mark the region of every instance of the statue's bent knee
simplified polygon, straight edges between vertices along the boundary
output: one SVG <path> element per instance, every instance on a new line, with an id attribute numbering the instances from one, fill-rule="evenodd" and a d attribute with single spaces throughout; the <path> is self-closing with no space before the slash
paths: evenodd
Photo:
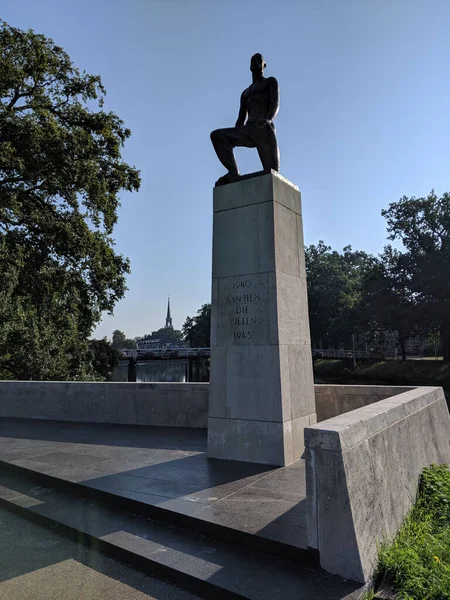
<path id="1" fill-rule="evenodd" d="M 211 132 L 210 137 L 211 141 L 213 142 L 219 138 L 221 133 L 221 131 L 220 129 L 216 129 Z"/>

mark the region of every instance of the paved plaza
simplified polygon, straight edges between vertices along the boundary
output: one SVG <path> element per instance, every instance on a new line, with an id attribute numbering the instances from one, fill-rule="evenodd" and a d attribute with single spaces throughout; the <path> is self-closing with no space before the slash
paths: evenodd
<path id="1" fill-rule="evenodd" d="M 0 419 L 0 507 L 94 549 L 156 577 L 170 582 L 203 598 L 244 598 L 252 600 L 294 599 L 299 600 L 350 600 L 358 597 L 360 585 L 321 571 L 314 553 L 306 551 L 305 474 L 303 460 L 282 469 L 206 458 L 206 432 L 192 429 L 162 428 L 12 419 Z M 50 568 L 56 577 L 64 576 L 65 564 Z M 101 576 L 95 577 L 100 586 L 107 583 Z"/>
<path id="2" fill-rule="evenodd" d="M 0 424 L 0 460 L 41 473 L 101 490 L 171 511 L 300 548 L 306 548 L 305 470 L 303 460 L 285 468 L 272 468 L 267 466 L 206 458 L 206 432 L 200 430 L 96 424 L 82 424 L 16 419 L 1 419 Z"/>

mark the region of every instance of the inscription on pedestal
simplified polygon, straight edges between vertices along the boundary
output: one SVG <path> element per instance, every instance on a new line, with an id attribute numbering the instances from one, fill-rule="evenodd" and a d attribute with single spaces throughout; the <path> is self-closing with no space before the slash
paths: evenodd
<path id="1" fill-rule="evenodd" d="M 268 297 L 267 273 L 221 278 L 219 280 L 218 309 L 218 339 L 220 345 L 249 344 L 261 344 L 268 343 L 269 333 Z"/>

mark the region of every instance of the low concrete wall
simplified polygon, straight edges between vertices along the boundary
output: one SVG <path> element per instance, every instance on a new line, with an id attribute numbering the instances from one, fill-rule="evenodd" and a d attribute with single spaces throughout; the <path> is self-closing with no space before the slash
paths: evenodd
<path id="1" fill-rule="evenodd" d="M 343 385 L 315 384 L 315 394 L 317 421 L 319 422 L 362 407 L 416 388 L 410 387 L 370 385 Z"/>
<path id="2" fill-rule="evenodd" d="M 65 420 L 87 422 L 198 427 L 206 428 L 208 416 L 208 397 L 209 383 L 170 383 L 78 382 L 0 381 L 0 416 L 7 417 Z M 315 398 L 318 422 L 415 388 L 380 386 L 321 385 L 315 385 Z"/>
<path id="3" fill-rule="evenodd" d="M 420 472 L 424 467 L 434 463 L 450 463 L 450 419 L 443 390 L 436 387 L 419 387 L 322 422 L 305 429 L 305 446 L 308 520 L 308 545 L 319 550 L 322 567 L 329 572 L 354 580 L 363 582 L 370 578 L 376 563 L 377 543 L 394 536 L 415 499 Z"/>
<path id="4" fill-rule="evenodd" d="M 0 417 L 28 418 L 98 423 L 130 424 L 164 426 L 207 428 L 209 383 L 145 383 L 99 382 L 49 382 L 27 381 L 0 381 Z"/>

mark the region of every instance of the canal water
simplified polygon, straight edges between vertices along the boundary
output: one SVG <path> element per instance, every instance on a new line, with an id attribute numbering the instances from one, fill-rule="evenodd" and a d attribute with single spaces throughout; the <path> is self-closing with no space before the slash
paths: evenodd
<path id="1" fill-rule="evenodd" d="M 152 360 L 148 361 L 138 361 L 136 365 L 136 382 L 186 382 L 189 378 L 189 361 L 177 360 Z M 209 365 L 204 363 L 193 363 L 191 371 L 191 380 L 195 382 L 202 381 L 209 381 Z M 113 372 L 112 381 L 128 381 L 128 361 L 120 361 L 120 363 Z"/>

